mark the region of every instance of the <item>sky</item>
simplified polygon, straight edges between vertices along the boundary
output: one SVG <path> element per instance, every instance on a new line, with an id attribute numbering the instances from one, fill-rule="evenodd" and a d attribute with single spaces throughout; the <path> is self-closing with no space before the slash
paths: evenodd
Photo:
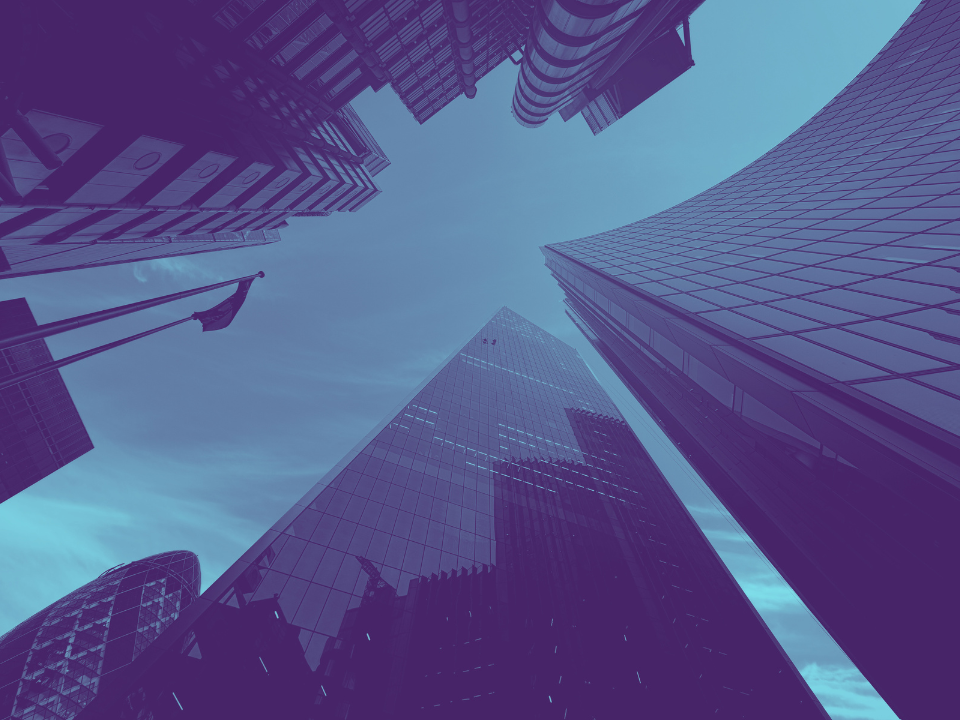
<path id="1" fill-rule="evenodd" d="M 0 634 L 115 565 L 176 548 L 198 553 L 206 587 L 439 364 L 504 304 L 578 349 L 625 416 L 834 720 L 880 720 L 895 717 L 564 314 L 561 291 L 544 266 L 539 247 L 618 227 L 674 205 L 726 178 L 783 140 L 840 91 L 886 43 L 916 6 L 914 0 L 810 0 L 800 4 L 763 0 L 707 0 L 691 19 L 694 68 L 596 138 L 579 116 L 564 124 L 557 115 L 539 130 L 521 129 L 509 113 L 517 68 L 506 62 L 479 82 L 476 99 L 461 97 L 420 127 L 390 90 L 366 91 L 353 104 L 393 163 L 375 179 L 384 192 L 359 212 L 292 220 L 280 243 L 260 247 L 8 280 L 0 282 L 0 300 L 25 296 L 41 323 L 263 271 L 231 327 L 202 335 L 198 323 L 188 323 L 71 366 L 61 371 L 96 448 L 0 506 Z M 213 305 L 233 291 L 224 289 L 49 339 L 56 358 L 175 320 Z"/>

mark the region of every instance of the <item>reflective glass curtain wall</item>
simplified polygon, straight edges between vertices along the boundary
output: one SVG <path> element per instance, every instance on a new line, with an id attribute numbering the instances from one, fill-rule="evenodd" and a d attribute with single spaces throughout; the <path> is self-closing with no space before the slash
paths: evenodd
<path id="1" fill-rule="evenodd" d="M 575 350 L 504 308 L 255 544 L 157 644 L 155 653 L 134 665 L 83 718 L 116 718 L 149 711 L 156 718 L 202 718 L 212 703 L 225 715 L 233 708 L 270 707 L 290 718 L 450 718 L 479 717 L 553 718 L 626 717 L 647 711 L 657 717 L 824 718 L 823 711 Z M 222 654 L 228 640 L 215 629 L 223 626 L 259 628 L 246 647 Z"/>
<path id="2" fill-rule="evenodd" d="M 645 220 L 598 235 L 545 247 L 546 263 L 563 288 L 579 324 L 615 370 L 694 463 L 695 467 L 899 716 L 932 717 L 952 701 L 950 691 L 959 663 L 941 652 L 941 642 L 960 639 L 952 571 L 960 546 L 956 520 L 960 511 L 960 230 L 960 7 L 951 2 L 927 0 L 850 86 L 798 131 L 754 163 L 708 191 Z"/>

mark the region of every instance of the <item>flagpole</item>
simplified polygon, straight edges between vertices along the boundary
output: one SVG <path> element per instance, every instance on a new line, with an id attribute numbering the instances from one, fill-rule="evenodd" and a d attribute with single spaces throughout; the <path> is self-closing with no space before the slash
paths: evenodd
<path id="1" fill-rule="evenodd" d="M 40 326 L 30 331 L 13 336 L 0 338 L 0 350 L 34 340 L 40 339 L 128 314 L 244 281 L 264 277 L 265 273 L 261 271 L 256 274 L 151 299 L 46 324 Z"/>
<path id="2" fill-rule="evenodd" d="M 50 371 L 54 370 L 108 350 L 189 321 L 195 319 L 190 316 L 156 328 L 79 353 L 70 356 L 60 360 L 52 361 L 5 378 L 0 379 L 0 391 L 12 385 L 26 381 Z"/>

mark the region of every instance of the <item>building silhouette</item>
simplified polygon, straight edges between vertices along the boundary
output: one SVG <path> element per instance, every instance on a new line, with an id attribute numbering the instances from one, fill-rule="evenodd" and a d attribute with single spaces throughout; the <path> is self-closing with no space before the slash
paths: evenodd
<path id="1" fill-rule="evenodd" d="M 0 390 L 0 502 L 4 501 L 89 451 L 93 446 L 59 371 L 55 370 Z M 28 370 L 53 360 L 44 339 L 38 339 L 0 350 L 0 379 Z M 37 325 L 26 299 L 0 300 L 0 337 L 7 337 L 34 329 Z"/>
<path id="2" fill-rule="evenodd" d="M 621 3 L 575 5 L 557 0 L 549 0 L 542 4 L 542 11 L 530 14 L 530 27 L 511 108 L 517 122 L 526 127 L 539 127 L 558 110 L 565 121 L 580 112 L 595 135 L 608 127 L 693 66 L 688 18 L 704 0 L 631 0 Z M 684 37 L 682 41 L 675 30 L 682 23 Z"/>
<path id="3" fill-rule="evenodd" d="M 191 613 L 182 617 L 137 661 L 113 676 L 81 718 L 201 718 L 214 705 L 269 708 L 286 718 L 513 718 L 612 717 L 825 718 L 822 709 L 576 351 L 504 307 L 330 472 L 206 591 Z M 222 637 L 248 639 L 224 653 Z M 214 638 L 210 627 L 235 628 Z"/>
<path id="4" fill-rule="evenodd" d="M 0 82 L 0 278 L 265 244 L 277 241 L 288 217 L 358 211 L 380 192 L 372 177 L 390 163 L 342 94 L 330 95 L 285 73 L 228 34 L 216 9 L 183 1 L 64 3 L 39 1 L 5 4 L 1 18 L 5 63 Z"/>
<path id="5" fill-rule="evenodd" d="M 577 6 L 550 0 L 537 12 L 535 3 L 524 0 L 426 0 L 389 3 L 378 0 L 351 2 L 272 2 L 260 0 L 219 0 L 202 5 L 236 44 L 243 44 L 267 65 L 273 64 L 336 107 L 368 87 L 378 90 L 388 84 L 418 122 L 423 123 L 459 96 L 476 97 L 478 81 L 508 58 L 519 67 L 513 112 L 519 123 L 536 128 L 562 107 L 565 120 L 581 112 L 595 134 L 607 127 L 693 65 L 688 42 L 681 42 L 675 31 L 704 0 L 646 0 Z"/>
<path id="6" fill-rule="evenodd" d="M 640 222 L 587 238 L 544 247 L 545 262 L 562 287 L 576 323 L 896 713 L 903 718 L 933 717 L 952 704 L 952 679 L 958 663 L 939 649 L 960 639 L 952 567 L 960 547 L 956 519 L 960 510 L 960 223 L 960 87 L 955 81 L 960 14 L 953 3 L 925 0 L 882 51 L 833 101 L 782 143 L 749 166 L 700 195 Z"/>
<path id="7" fill-rule="evenodd" d="M 521 125 L 537 127 L 559 110 L 565 120 L 580 113 L 597 134 L 691 67 L 688 17 L 703 0 L 635 0 L 619 4 L 573 6 L 550 0 L 540 13 L 528 0 L 405 0 L 399 3 L 298 0 L 111 0 L 95 3 L 37 1 L 0 7 L 0 278 L 276 243 L 288 218 L 360 210 L 380 192 L 373 178 L 390 161 L 349 104 L 363 89 L 389 86 L 421 124 L 459 96 L 476 97 L 478 80 L 508 58 L 520 67 L 512 111 Z"/>
<path id="8" fill-rule="evenodd" d="M 112 569 L 51 605 L 0 637 L 0 718 L 66 720 L 73 718 L 96 696 L 102 679 L 137 658 L 179 615 L 200 593 L 200 571 L 197 557 L 191 552 L 175 551 L 152 556 Z"/>

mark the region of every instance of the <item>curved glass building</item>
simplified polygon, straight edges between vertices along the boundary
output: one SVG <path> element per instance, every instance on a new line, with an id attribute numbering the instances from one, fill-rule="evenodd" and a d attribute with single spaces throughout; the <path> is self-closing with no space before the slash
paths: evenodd
<path id="1" fill-rule="evenodd" d="M 590 237 L 544 247 L 547 265 L 563 288 L 576 322 L 896 713 L 903 718 L 935 717 L 950 704 L 957 663 L 940 649 L 960 639 L 953 568 L 960 546 L 960 130 L 960 6 L 945 0 L 925 0 L 879 54 L 832 102 L 782 143 L 743 170 L 696 197 L 642 221 Z"/>
<path id="2" fill-rule="evenodd" d="M 168 627 L 197 596 L 200 589 L 200 568 L 196 555 L 186 551 L 174 551 L 152 556 L 112 569 L 43 610 L 0 637 L 0 718 L 26 720 L 68 720 L 76 716 L 97 694 L 102 677 L 129 664 Z"/>

